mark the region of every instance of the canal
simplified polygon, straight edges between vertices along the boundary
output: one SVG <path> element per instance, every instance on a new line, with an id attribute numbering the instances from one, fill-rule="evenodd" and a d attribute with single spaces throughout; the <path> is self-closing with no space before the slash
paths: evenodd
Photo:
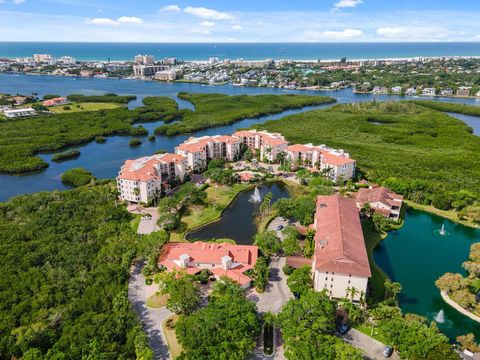
<path id="1" fill-rule="evenodd" d="M 255 203 L 250 201 L 255 189 L 251 189 L 246 191 L 241 192 L 237 197 L 224 212 L 220 220 L 214 222 L 190 232 L 186 236 L 187 240 L 206 240 L 214 238 L 219 239 L 226 238 L 235 240 L 237 244 L 248 245 L 253 244 L 253 239 L 257 231 L 255 223 L 255 216 L 259 214 L 259 209 L 260 203 Z M 272 192 L 272 204 L 277 200 L 281 198 L 285 198 L 290 196 L 286 186 L 282 183 L 276 182 L 259 186 L 259 191 L 262 199 L 268 192 Z"/>
<path id="2" fill-rule="evenodd" d="M 466 274 L 460 265 L 468 259 L 469 251 L 472 244 L 480 240 L 480 230 L 463 226 L 434 215 L 412 209 L 408 209 L 406 214 L 405 225 L 399 230 L 391 232 L 388 236 L 376 249 L 374 253 L 374 258 L 376 262 L 393 281 L 401 282 L 403 288 L 399 298 L 400 305 L 404 313 L 416 313 L 426 317 L 430 320 L 434 320 L 437 314 L 443 310 L 445 319 L 436 325 L 452 340 L 457 336 L 472 332 L 480 339 L 480 324 L 473 321 L 459 313 L 444 302 L 434 283 L 444 273 L 449 272 Z M 445 223 L 446 236 L 439 235 L 439 230 Z"/>

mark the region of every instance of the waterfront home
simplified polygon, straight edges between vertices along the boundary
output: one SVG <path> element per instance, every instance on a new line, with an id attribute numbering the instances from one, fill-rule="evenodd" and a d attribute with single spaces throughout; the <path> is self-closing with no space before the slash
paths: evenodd
<path id="1" fill-rule="evenodd" d="M 212 243 L 197 241 L 193 243 L 169 243 L 164 246 L 158 260 L 158 265 L 165 268 L 168 271 L 180 270 L 192 275 L 200 272 L 204 269 L 208 269 L 217 280 L 226 277 L 238 283 L 241 287 L 246 288 L 250 287 L 252 279 L 245 272 L 252 269 L 256 264 L 258 256 L 258 247 L 251 245 L 234 245 L 226 243 Z"/>
<path id="2" fill-rule="evenodd" d="M 472 87 L 468 87 L 462 86 L 457 89 L 457 96 L 463 97 L 467 97 L 470 96 L 471 88 Z"/>
<path id="3" fill-rule="evenodd" d="M 388 92 L 388 88 L 381 86 L 374 86 L 373 90 L 372 91 L 373 94 L 387 94 Z"/>
<path id="4" fill-rule="evenodd" d="M 119 174 L 116 179 L 119 193 L 122 200 L 134 203 L 147 203 L 160 194 L 162 190 L 169 188 L 169 182 L 183 182 L 187 171 L 187 158 L 181 155 L 168 153 L 144 157 L 133 160 L 127 160 L 121 168 Z"/>
<path id="5" fill-rule="evenodd" d="M 402 91 L 402 87 L 400 86 L 395 86 L 391 88 L 391 92 L 394 94 L 400 94 Z"/>
<path id="6" fill-rule="evenodd" d="M 373 186 L 375 187 L 364 188 L 360 188 L 355 195 L 355 199 L 358 209 L 362 209 L 367 202 L 373 211 L 381 214 L 387 218 L 398 220 L 400 216 L 400 212 L 403 201 L 403 196 L 399 195 L 385 187 Z"/>
<path id="7" fill-rule="evenodd" d="M 422 91 L 422 95 L 427 96 L 435 96 L 436 94 L 436 89 L 434 88 L 424 88 Z"/>
<path id="8" fill-rule="evenodd" d="M 33 116 L 37 114 L 35 110 L 32 108 L 21 108 L 17 109 L 12 109 L 2 111 L 7 118 L 26 117 L 29 116 Z"/>
<path id="9" fill-rule="evenodd" d="M 67 98 L 63 97 L 57 97 L 59 98 L 54 98 L 42 101 L 42 105 L 48 107 L 62 105 L 67 103 L 68 102 Z"/>
<path id="10" fill-rule="evenodd" d="M 151 77 L 155 75 L 155 73 L 163 71 L 168 71 L 171 67 L 170 65 L 166 65 L 160 64 L 162 65 L 134 65 L 133 68 L 134 76 L 139 77 Z"/>
<path id="11" fill-rule="evenodd" d="M 312 263 L 312 268 L 314 288 L 317 292 L 326 290 L 329 297 L 338 299 L 346 297 L 358 302 L 367 290 L 368 279 L 372 277 L 358 211 L 354 200 L 336 194 L 334 195 L 317 197 L 316 212 L 313 226 L 316 232 L 314 237 L 315 245 L 315 250 Z"/>
<path id="12" fill-rule="evenodd" d="M 453 91 L 453 90 L 449 88 L 450 89 L 442 89 L 440 93 L 440 95 L 445 96 L 452 96 L 454 92 Z"/>
<path id="13" fill-rule="evenodd" d="M 412 96 L 416 95 L 416 89 L 414 88 L 409 88 L 405 91 L 405 95 L 408 96 Z"/>
<path id="14" fill-rule="evenodd" d="M 236 137 L 224 135 L 217 135 L 213 136 L 191 137 L 175 148 L 175 152 L 186 157 L 190 171 L 199 172 L 205 170 L 207 165 L 208 161 L 213 159 L 222 158 L 228 161 L 233 161 L 239 159 L 241 152 L 241 145 L 242 141 Z"/>

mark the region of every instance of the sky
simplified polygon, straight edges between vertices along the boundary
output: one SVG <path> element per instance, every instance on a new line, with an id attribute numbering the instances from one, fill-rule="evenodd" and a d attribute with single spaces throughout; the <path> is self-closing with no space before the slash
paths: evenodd
<path id="1" fill-rule="evenodd" d="M 185 0 L 178 1 L 133 0 L 0 0 L 0 41 L 64 41 L 87 42 L 410 42 L 480 41 L 480 1 L 474 0 L 310 0 Z"/>

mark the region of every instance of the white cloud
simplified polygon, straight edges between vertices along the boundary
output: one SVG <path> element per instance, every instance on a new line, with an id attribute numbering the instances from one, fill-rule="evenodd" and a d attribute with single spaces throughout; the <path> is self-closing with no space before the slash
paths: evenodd
<path id="1" fill-rule="evenodd" d="M 339 2 L 334 5 L 334 6 L 336 9 L 345 8 L 351 8 L 355 7 L 363 2 L 362 0 L 340 0 Z"/>
<path id="2" fill-rule="evenodd" d="M 123 16 L 119 18 L 118 17 L 117 22 L 120 24 L 124 24 L 139 25 L 143 23 L 143 21 L 141 18 L 135 17 Z"/>
<path id="3" fill-rule="evenodd" d="M 244 28 L 239 24 L 237 24 L 230 27 L 234 30 L 241 30 Z"/>
<path id="4" fill-rule="evenodd" d="M 202 7 L 193 7 L 189 6 L 184 9 L 185 13 L 199 17 L 203 19 L 212 20 L 233 20 L 234 18 L 232 15 L 225 12 L 220 12 L 213 9 L 210 9 Z"/>
<path id="5" fill-rule="evenodd" d="M 177 13 L 181 11 L 181 10 L 180 6 L 172 4 L 173 5 L 167 5 L 161 8 L 160 11 L 161 12 L 170 12 Z"/>
<path id="6" fill-rule="evenodd" d="M 341 31 L 324 31 L 323 34 L 326 38 L 339 40 L 350 39 L 359 38 L 363 36 L 363 31 L 356 29 L 345 29 Z"/>
<path id="7" fill-rule="evenodd" d="M 90 24 L 100 26 L 109 26 L 130 25 L 139 25 L 143 23 L 143 20 L 137 17 L 122 16 L 115 20 L 110 18 L 95 18 L 88 20 L 88 24 Z"/>
<path id="8" fill-rule="evenodd" d="M 207 29 L 203 28 L 193 28 L 189 31 L 192 33 L 197 34 L 207 35 L 211 34 L 211 31 Z"/>
<path id="9" fill-rule="evenodd" d="M 26 0 L 13 0 L 13 3 L 17 5 L 22 4 L 26 2 Z"/>
<path id="10" fill-rule="evenodd" d="M 203 21 L 201 24 L 201 26 L 206 27 L 213 27 L 215 26 L 215 22 L 207 21 Z"/>
<path id="11" fill-rule="evenodd" d="M 448 37 L 448 32 L 444 29 L 437 26 L 415 26 L 411 27 L 397 26 L 387 26 L 378 28 L 376 33 L 380 36 L 389 39 L 393 40 L 397 39 L 412 40 L 422 39 L 431 40 L 436 40 L 443 39 Z"/>

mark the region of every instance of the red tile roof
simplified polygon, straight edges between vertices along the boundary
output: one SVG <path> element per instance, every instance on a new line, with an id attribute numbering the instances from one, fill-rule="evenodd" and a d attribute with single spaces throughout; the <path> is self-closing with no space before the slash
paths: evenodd
<path id="1" fill-rule="evenodd" d="M 304 266 L 308 266 L 311 267 L 312 265 L 312 260 L 299 256 L 288 256 L 286 259 L 286 264 L 292 267 L 293 268 L 300 268 Z"/>
<path id="2" fill-rule="evenodd" d="M 270 146 L 276 146 L 284 144 L 288 145 L 288 141 L 284 140 L 280 138 L 267 136 L 262 136 L 263 143 Z"/>
<path id="3" fill-rule="evenodd" d="M 173 261 L 179 260 L 181 255 L 187 254 L 190 258 L 190 263 L 207 264 L 214 264 L 220 267 L 208 268 L 211 272 L 218 276 L 226 276 L 244 285 L 252 280 L 243 273 L 250 269 L 255 265 L 258 255 L 258 247 L 251 245 L 234 245 L 226 243 L 210 243 L 198 241 L 193 243 L 170 243 L 166 244 L 159 259 L 159 265 L 163 265 L 170 271 L 174 269 L 183 269 Z M 233 263 L 239 263 L 236 267 L 226 270 L 221 267 L 223 256 L 229 256 Z M 190 266 L 186 268 L 187 272 L 200 271 L 202 267 Z"/>
<path id="4" fill-rule="evenodd" d="M 348 164 L 353 163 L 356 161 L 352 159 L 345 156 L 340 155 L 336 155 L 328 151 L 324 150 L 323 149 L 322 154 L 323 162 L 327 164 L 335 166 L 339 166 Z"/>
<path id="5" fill-rule="evenodd" d="M 401 207 L 403 199 L 403 196 L 397 194 L 385 187 L 376 187 L 372 188 L 360 188 L 355 197 L 357 202 L 362 204 L 367 203 L 374 203 L 379 202 L 383 204 L 388 207 L 396 206 Z"/>
<path id="6" fill-rule="evenodd" d="M 157 164 L 163 164 L 178 163 L 184 161 L 186 158 L 182 155 L 166 153 L 166 154 L 155 155 L 141 158 L 133 160 L 126 160 L 120 171 L 118 178 L 120 179 L 136 181 L 146 181 L 159 178 L 156 170 L 154 166 Z"/>
<path id="7" fill-rule="evenodd" d="M 315 269 L 322 271 L 370 277 L 371 273 L 361 225 L 357 208 L 354 200 L 342 197 L 338 194 L 329 196 L 318 196 L 317 200 L 316 215 L 315 253 L 314 258 Z"/>

